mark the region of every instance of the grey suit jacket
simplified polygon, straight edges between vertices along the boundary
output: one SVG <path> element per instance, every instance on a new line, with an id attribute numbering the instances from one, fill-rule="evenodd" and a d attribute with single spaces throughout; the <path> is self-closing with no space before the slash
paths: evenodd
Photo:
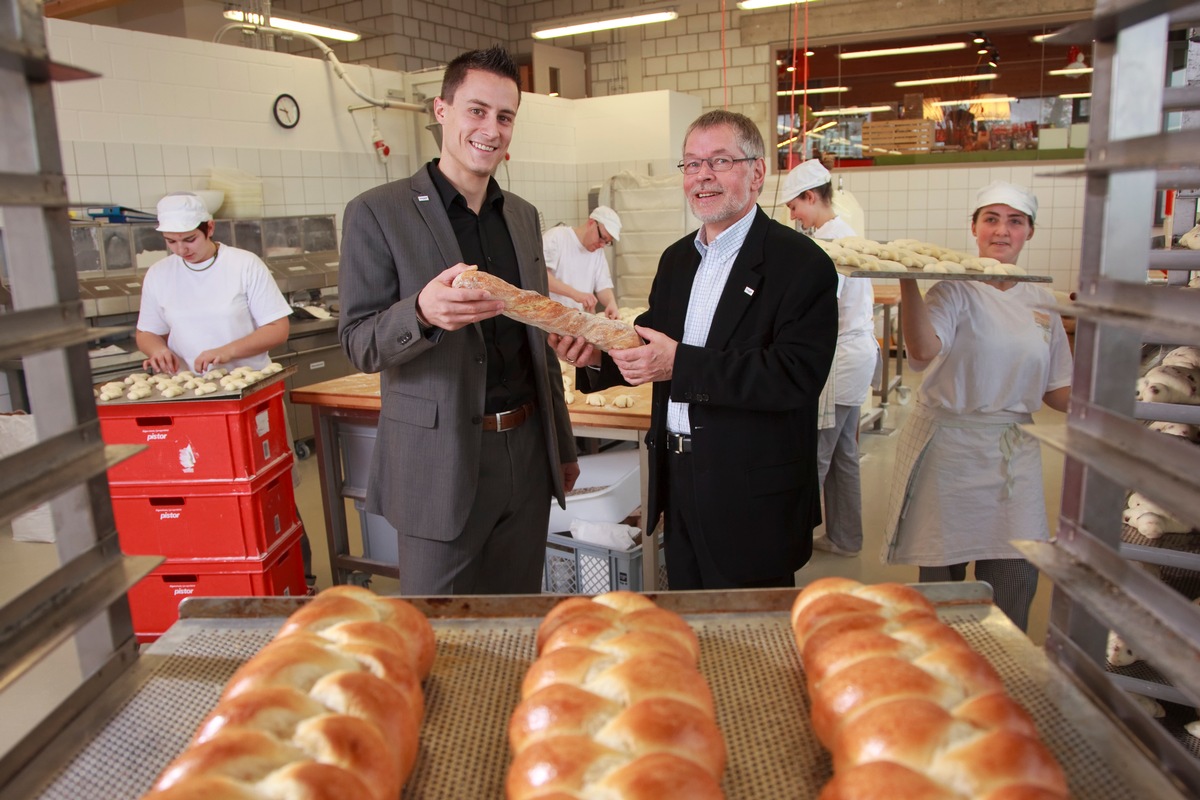
<path id="1" fill-rule="evenodd" d="M 486 350 L 478 323 L 453 332 L 439 330 L 422 337 L 416 318 L 416 298 L 423 287 L 443 270 L 463 260 L 453 229 L 426 166 L 410 177 L 371 189 L 352 200 L 345 209 L 339 274 L 340 340 L 350 360 L 361 372 L 381 372 L 381 412 L 366 509 L 384 515 L 401 534 L 448 541 L 456 537 L 464 526 L 476 493 L 486 381 Z M 565 508 L 560 464 L 577 460 L 557 360 L 542 331 L 528 327 L 538 406 L 547 444 L 547 463 L 528 467 L 549 469 L 559 503 Z M 505 191 L 504 216 L 517 256 L 523 288 L 547 293 L 547 275 L 535 207 Z"/>

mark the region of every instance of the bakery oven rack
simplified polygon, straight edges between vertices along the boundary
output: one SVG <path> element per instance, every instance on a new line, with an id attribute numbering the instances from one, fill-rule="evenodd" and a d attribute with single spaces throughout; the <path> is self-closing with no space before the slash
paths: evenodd
<path id="1" fill-rule="evenodd" d="M 26 778 L 28 794 L 47 800 L 74 800 L 81 796 L 133 799 L 147 788 L 164 765 L 181 750 L 234 671 L 269 639 L 302 598 L 211 599 L 197 598 L 184 603 L 181 620 L 141 656 L 133 693 L 91 710 L 92 736 L 73 736 L 73 744 L 45 757 Z M 731 592 L 686 592 L 652 595 L 660 605 L 685 615 L 701 641 L 701 668 L 713 690 L 731 755 L 723 784 L 729 800 L 814 799 L 831 774 L 830 760 L 811 732 L 807 699 L 787 615 L 796 590 L 748 590 Z M 534 657 L 535 630 L 541 617 L 561 598 L 552 596 L 418 599 L 414 601 L 433 620 L 439 654 L 426 688 L 427 710 L 418 764 L 403 795 L 414 800 L 501 799 L 508 758 L 504 732 L 524 674 Z M 1074 796 L 1094 800 L 1170 799 L 1183 796 L 1142 752 L 1129 746 L 1111 721 L 992 605 L 986 583 L 918 585 L 938 605 L 939 613 L 1000 671 L 1009 692 L 1031 712 L 1046 742 L 1064 766 Z"/>

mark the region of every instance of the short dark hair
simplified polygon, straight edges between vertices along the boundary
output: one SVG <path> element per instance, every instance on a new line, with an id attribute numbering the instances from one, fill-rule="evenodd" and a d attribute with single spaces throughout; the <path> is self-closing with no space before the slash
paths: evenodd
<path id="1" fill-rule="evenodd" d="M 742 114 L 719 109 L 704 113 L 691 123 L 685 134 L 684 145 L 694 130 L 705 130 L 722 125 L 727 125 L 734 129 L 736 143 L 746 157 L 765 158 L 765 145 L 761 134 L 752 120 Z"/>
<path id="2" fill-rule="evenodd" d="M 807 192 L 811 192 L 819 202 L 827 206 L 832 204 L 833 192 L 832 182 L 828 182 L 802 192 L 801 196 Z"/>
<path id="3" fill-rule="evenodd" d="M 479 70 L 512 80 L 518 89 L 518 105 L 520 101 L 520 78 L 517 65 L 508 52 L 501 45 L 494 45 L 486 50 L 475 50 L 464 52 L 452 60 L 446 68 L 440 93 L 440 97 L 447 103 L 452 103 L 457 90 L 465 80 L 470 70 Z"/>

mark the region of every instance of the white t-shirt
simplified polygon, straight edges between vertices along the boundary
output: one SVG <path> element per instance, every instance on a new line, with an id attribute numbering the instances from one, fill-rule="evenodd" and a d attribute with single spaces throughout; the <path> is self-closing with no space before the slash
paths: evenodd
<path id="1" fill-rule="evenodd" d="M 1056 302 L 1048 291 L 1024 281 L 1005 291 L 977 281 L 942 281 L 934 285 L 925 296 L 930 318 L 942 345 L 940 353 L 929 363 L 908 359 L 916 371 L 927 371 L 917 395 L 923 405 L 959 414 L 984 414 L 1000 412 L 1031 413 L 1041 408 L 1044 393 L 1071 384 L 1072 360 L 1066 336 L 1059 314 L 1034 307 Z"/>
<path id="2" fill-rule="evenodd" d="M 872 283 L 869 278 L 845 278 L 839 274 L 840 286 L 838 296 L 839 325 L 835 365 L 835 404 L 858 406 L 866 401 L 880 356 L 879 345 L 874 332 L 874 304 Z M 835 217 L 814 231 L 813 238 L 827 240 L 858 235 L 842 217 Z"/>
<path id="3" fill-rule="evenodd" d="M 572 228 L 563 224 L 547 230 L 543 235 L 543 246 L 547 267 L 556 278 L 575 289 L 592 294 L 613 287 L 607 260 L 602 248 L 589 252 L 582 244 Z M 552 292 L 549 297 L 568 307 L 582 309 L 582 304 L 562 295 Z"/>
<path id="4" fill-rule="evenodd" d="M 143 281 L 137 329 L 165 337 L 169 348 L 186 364 L 186 369 L 194 369 L 196 358 L 205 351 L 245 337 L 262 326 L 290 315 L 291 309 L 264 263 L 254 253 L 221 244 L 214 263 L 208 269 L 193 271 L 180 256 L 172 255 L 151 266 Z M 224 366 L 245 366 L 260 370 L 270 363 L 269 355 L 263 353 L 253 357 L 235 360 Z"/>

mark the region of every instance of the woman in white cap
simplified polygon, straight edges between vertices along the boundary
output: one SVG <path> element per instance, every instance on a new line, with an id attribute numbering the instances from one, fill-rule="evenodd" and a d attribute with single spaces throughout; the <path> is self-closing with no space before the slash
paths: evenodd
<path id="1" fill-rule="evenodd" d="M 202 200 L 193 193 L 173 193 L 162 198 L 157 205 L 158 227 L 172 255 L 152 265 L 143 280 L 136 334 L 137 347 L 147 356 L 142 368 L 171 374 L 185 368 L 201 374 L 217 366 L 263 368 L 271 362 L 267 351 L 284 343 L 289 336 L 291 309 L 264 262 L 256 254 L 213 241 L 214 222 Z M 310 544 L 306 533 L 301 539 L 304 572 L 309 585 L 313 584 Z M 299 483 L 299 473 L 293 469 L 293 485 Z"/>
<path id="2" fill-rule="evenodd" d="M 867 398 L 881 357 L 874 331 L 873 290 L 869 279 L 839 277 L 838 292 L 839 329 L 833 367 L 821 398 L 822 410 L 832 405 L 832 414 L 823 413 L 818 448 L 818 466 L 825 502 L 825 535 L 814 539 L 813 548 L 847 557 L 856 556 L 861 549 L 863 541 L 858 440 L 860 408 Z M 784 179 L 781 194 L 793 221 L 798 221 L 813 238 L 830 240 L 859 234 L 833 210 L 833 191 L 830 172 L 816 159 L 810 159 L 793 168 Z"/>
<path id="3" fill-rule="evenodd" d="M 915 280 L 904 278 L 901 282 L 903 332 L 910 366 L 924 374 L 916 405 L 901 435 L 886 532 L 886 556 L 889 563 L 918 564 L 920 581 L 964 580 L 967 562 L 975 561 L 975 579 L 991 583 L 996 604 L 1024 631 L 1039 577 L 1036 568 L 1022 559 L 1009 542 L 1015 539 L 1047 540 L 1048 532 L 1039 444 L 1020 429 L 1043 404 L 1064 412 L 1069 401 L 1072 359 L 1060 316 L 1037 307 L 1054 303 L 1051 293 L 1030 283 L 1007 281 L 941 281 L 922 297 Z M 1035 196 L 1023 187 L 997 181 L 979 191 L 970 227 L 981 255 L 1014 265 L 1026 241 L 1033 236 L 1038 204 Z"/>
<path id="4" fill-rule="evenodd" d="M 185 368 L 200 373 L 218 366 L 228 367 L 245 366 L 260 370 L 270 363 L 267 352 L 288 340 L 290 308 L 263 261 L 252 252 L 220 244 L 212 239 L 214 222 L 202 200 L 191 192 L 166 195 L 157 205 L 158 226 L 172 255 L 151 266 L 143 281 L 136 339 L 139 349 L 147 355 L 143 368 L 171 374 Z"/>

